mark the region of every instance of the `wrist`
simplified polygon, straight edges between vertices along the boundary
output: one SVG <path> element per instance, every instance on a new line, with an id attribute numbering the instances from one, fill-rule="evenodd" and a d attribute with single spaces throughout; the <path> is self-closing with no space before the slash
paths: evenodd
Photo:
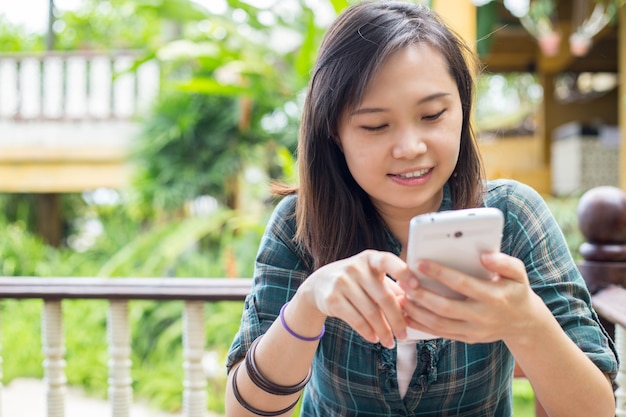
<path id="1" fill-rule="evenodd" d="M 516 356 L 516 352 L 525 352 L 541 346 L 537 341 L 542 340 L 550 333 L 555 330 L 555 325 L 560 329 L 558 323 L 541 298 L 533 292 L 531 292 L 531 300 L 528 308 L 524 308 L 523 311 L 532 313 L 525 316 L 522 322 L 516 326 L 515 323 L 511 325 L 512 331 L 509 336 L 503 339 L 504 342 L 512 353 Z"/>
<path id="2" fill-rule="evenodd" d="M 314 303 L 310 301 L 308 297 L 304 296 L 298 291 L 291 301 L 285 306 L 282 312 L 282 319 L 291 331 L 305 338 L 313 338 L 319 335 L 323 330 L 327 316 L 318 309 Z"/>

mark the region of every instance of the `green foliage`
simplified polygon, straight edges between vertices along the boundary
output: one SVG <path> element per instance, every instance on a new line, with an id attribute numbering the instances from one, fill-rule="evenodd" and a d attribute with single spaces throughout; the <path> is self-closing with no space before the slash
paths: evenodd
<path id="1" fill-rule="evenodd" d="M 477 79 L 477 95 L 475 107 L 475 127 L 478 132 L 497 132 L 498 136 L 509 134 L 513 131 L 517 134 L 527 134 L 535 130 L 534 119 L 543 97 L 542 90 L 534 74 L 521 74 L 517 73 L 507 74 L 496 74 L 484 73 Z"/>
<path id="2" fill-rule="evenodd" d="M 238 131 L 239 103 L 232 98 L 209 95 L 170 93 L 163 96 L 157 103 L 152 117 L 145 122 L 142 136 L 137 139 L 134 159 L 137 172 L 135 182 L 141 205 L 147 209 L 173 211 L 181 208 L 185 202 L 201 195 L 210 195 L 227 204 L 229 191 L 226 179 L 235 177 L 241 172 L 248 148 L 262 141 L 261 136 L 253 132 L 245 133 Z"/>
<path id="3" fill-rule="evenodd" d="M 1 302 L 1 309 L 2 318 L 1 322 L 2 342 L 2 376 L 5 383 L 17 377 L 33 377 L 40 378 L 44 375 L 42 366 L 43 360 L 40 319 L 42 306 L 41 300 L 31 300 L 19 301 L 7 299 Z"/>
<path id="4" fill-rule="evenodd" d="M 0 240 L 0 274 L 7 276 L 17 276 L 15 275 L 28 276 L 37 275 L 42 270 L 37 266 L 47 262 L 51 262 L 55 254 L 48 247 L 44 246 L 41 240 L 27 233 L 24 223 L 14 223 L 6 226 L 3 230 L 3 236 Z"/>
<path id="5" fill-rule="evenodd" d="M 11 23 L 5 16 L 0 15 L 0 53 L 28 51 L 39 51 L 44 49 L 44 39 L 41 35 L 29 33 L 25 28 Z"/>
<path id="6" fill-rule="evenodd" d="M 579 250 L 580 245 L 584 242 L 584 238 L 581 233 L 578 224 L 577 205 L 579 200 L 579 196 L 572 196 L 568 197 L 546 197 L 546 202 L 564 234 L 568 247 L 575 260 L 582 260 Z"/>
<path id="7" fill-rule="evenodd" d="M 55 32 L 55 49 L 62 50 L 103 50 L 126 49 L 144 49 L 150 45 L 155 46 L 161 42 L 162 25 L 161 20 L 155 11 L 142 7 L 140 2 L 125 0 L 84 0 L 78 9 L 61 13 L 56 19 Z"/>
<path id="8" fill-rule="evenodd" d="M 231 1 L 224 15 L 206 15 L 202 23 L 188 22 L 183 28 L 184 40 L 176 40 L 158 49 L 155 54 L 161 63 L 163 78 L 162 94 L 151 114 L 144 122 L 144 128 L 135 153 L 138 169 L 134 184 L 137 191 L 140 210 L 145 216 L 151 216 L 150 210 L 176 211 L 187 201 L 201 195 L 211 195 L 229 207 L 236 207 L 239 199 L 239 178 L 256 147 L 270 143 L 276 150 L 284 146 L 293 152 L 295 148 L 299 110 L 298 96 L 306 85 L 317 48 L 324 31 L 316 20 L 314 10 L 303 3 L 295 3 L 297 10 L 287 16 L 277 5 L 262 9 L 243 2 Z M 278 170 L 270 164 L 258 164 L 274 179 Z M 337 1 L 334 7 L 339 7 L 344 3 Z M 266 158 L 275 158 L 267 153 Z"/>
<path id="9" fill-rule="evenodd" d="M 514 410 L 513 415 L 517 417 L 534 417 L 535 415 L 534 393 L 529 381 L 525 379 L 515 379 L 513 383 L 513 394 L 514 398 L 513 405 Z"/>

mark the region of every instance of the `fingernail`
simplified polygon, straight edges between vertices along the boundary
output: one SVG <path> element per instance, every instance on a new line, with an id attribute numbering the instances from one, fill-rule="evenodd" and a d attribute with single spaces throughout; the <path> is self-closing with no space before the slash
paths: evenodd
<path id="1" fill-rule="evenodd" d="M 399 282 L 399 286 L 404 290 L 408 290 L 415 289 L 418 287 L 418 283 L 417 279 L 413 278 L 407 279 L 409 280 Z"/>
<path id="2" fill-rule="evenodd" d="M 378 254 L 371 254 L 368 259 L 370 267 L 375 269 L 379 269 L 380 267 L 381 262 L 380 257 Z"/>
<path id="3" fill-rule="evenodd" d="M 417 265 L 419 271 L 426 272 L 427 272 L 430 266 L 430 265 L 429 261 L 425 260 L 421 260 Z"/>

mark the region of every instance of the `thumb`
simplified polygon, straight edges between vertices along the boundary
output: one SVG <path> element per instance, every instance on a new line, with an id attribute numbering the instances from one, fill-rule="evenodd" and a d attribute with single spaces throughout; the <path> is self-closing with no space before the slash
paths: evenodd
<path id="1" fill-rule="evenodd" d="M 527 281 L 527 275 L 524 263 L 519 259 L 500 252 L 489 252 L 481 254 L 481 262 L 487 269 L 497 274 L 501 277 L 521 282 Z"/>

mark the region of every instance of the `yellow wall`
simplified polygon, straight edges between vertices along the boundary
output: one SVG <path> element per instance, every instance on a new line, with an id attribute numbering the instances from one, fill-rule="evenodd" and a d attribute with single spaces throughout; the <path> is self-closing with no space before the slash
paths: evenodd
<path id="1" fill-rule="evenodd" d="M 505 178 L 515 179 L 529 185 L 542 194 L 551 194 L 551 177 L 549 167 L 541 164 L 543 148 L 540 138 L 531 136 L 500 138 L 496 140 L 479 142 L 479 146 L 488 179 Z"/>
<path id="2" fill-rule="evenodd" d="M 102 187 L 111 188 L 124 188 L 129 184 L 130 168 L 127 164 L 127 150 L 123 149 L 100 147 L 58 149 L 46 148 L 32 148 L 5 147 L 0 149 L 0 192 L 57 193 L 64 193 L 81 192 Z"/>
<path id="3" fill-rule="evenodd" d="M 468 0 L 432 0 L 432 9 L 441 16 L 443 20 L 449 24 L 471 47 L 474 47 L 476 42 L 476 7 Z"/>

